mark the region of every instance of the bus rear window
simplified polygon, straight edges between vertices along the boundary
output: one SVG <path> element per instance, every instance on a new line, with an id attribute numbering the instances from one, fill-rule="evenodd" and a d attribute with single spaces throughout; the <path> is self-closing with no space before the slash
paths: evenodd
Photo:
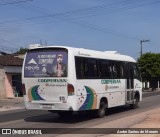
<path id="1" fill-rule="evenodd" d="M 68 53 L 66 49 L 41 49 L 39 50 L 32 50 L 27 53 L 24 65 L 24 77 L 67 77 L 67 69 Z"/>

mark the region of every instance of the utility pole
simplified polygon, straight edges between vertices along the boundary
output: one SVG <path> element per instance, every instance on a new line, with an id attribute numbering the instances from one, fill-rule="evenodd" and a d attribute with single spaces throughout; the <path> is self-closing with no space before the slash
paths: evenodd
<path id="1" fill-rule="evenodd" d="M 142 43 L 145 42 L 149 42 L 151 40 L 142 40 L 140 41 L 141 49 L 140 56 L 142 56 Z"/>
<path id="2" fill-rule="evenodd" d="M 141 57 L 143 53 L 142 52 L 142 43 L 145 42 L 149 42 L 151 40 L 140 40 L 140 44 L 141 48 L 140 53 L 140 57 Z M 141 80 L 143 84 L 143 80 L 141 76 Z M 143 91 L 143 88 L 142 89 Z"/>

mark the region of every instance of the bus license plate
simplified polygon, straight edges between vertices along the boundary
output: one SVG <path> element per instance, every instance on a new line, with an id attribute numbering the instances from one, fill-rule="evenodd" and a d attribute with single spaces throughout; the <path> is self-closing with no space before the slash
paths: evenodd
<path id="1" fill-rule="evenodd" d="M 52 109 L 52 105 L 48 104 L 43 104 L 42 107 L 44 110 L 48 110 Z"/>

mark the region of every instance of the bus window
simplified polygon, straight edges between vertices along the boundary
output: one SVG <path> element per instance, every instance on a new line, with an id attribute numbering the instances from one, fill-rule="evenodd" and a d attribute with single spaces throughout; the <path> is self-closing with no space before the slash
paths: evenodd
<path id="1" fill-rule="evenodd" d="M 67 67 L 68 55 L 66 50 L 62 49 L 56 50 L 58 49 L 40 49 L 38 50 L 32 50 L 27 53 L 25 61 L 24 70 L 24 77 L 67 77 Z"/>
<path id="2" fill-rule="evenodd" d="M 112 72 L 113 78 L 117 78 L 117 69 L 116 65 L 113 65 L 112 68 Z"/>
<path id="3" fill-rule="evenodd" d="M 133 63 L 127 62 L 125 62 L 125 77 L 127 80 L 127 89 L 131 88 L 132 90 L 134 86 L 134 81 L 133 77 L 134 79 L 133 68 Z"/>
<path id="4" fill-rule="evenodd" d="M 75 58 L 76 70 L 76 74 L 78 79 L 86 79 L 95 78 L 99 78 L 98 67 L 98 60 L 90 58 L 77 57 Z"/>
<path id="5" fill-rule="evenodd" d="M 120 67 L 120 74 L 121 78 L 124 78 L 124 66 L 123 62 L 121 62 Z"/>
<path id="6" fill-rule="evenodd" d="M 140 80 L 141 80 L 140 75 L 140 73 L 138 67 L 136 63 L 133 64 L 134 74 L 134 78 Z"/>
<path id="7" fill-rule="evenodd" d="M 87 58 L 89 59 L 85 59 L 86 73 L 86 78 L 99 78 L 98 73 L 98 69 L 97 60 L 95 59 Z"/>
<path id="8" fill-rule="evenodd" d="M 112 78 L 112 74 L 111 65 L 111 61 L 107 60 L 100 60 L 100 61 L 99 65 L 100 63 L 99 67 L 100 65 L 101 78 Z"/>
<path id="9" fill-rule="evenodd" d="M 76 57 L 75 59 L 76 69 L 76 73 L 77 79 L 84 79 L 85 77 L 85 69 L 84 58 L 82 58 Z"/>
<path id="10" fill-rule="evenodd" d="M 124 71 L 123 62 L 118 61 L 114 61 L 113 64 L 113 77 L 116 78 L 124 78 Z"/>

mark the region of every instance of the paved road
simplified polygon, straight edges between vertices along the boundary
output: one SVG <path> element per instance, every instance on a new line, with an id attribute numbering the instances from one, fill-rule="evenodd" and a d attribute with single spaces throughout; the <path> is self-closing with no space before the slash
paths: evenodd
<path id="1" fill-rule="evenodd" d="M 87 128 L 91 127 L 94 128 L 98 128 L 96 132 L 97 133 L 99 133 L 98 130 L 104 128 L 126 128 L 131 126 L 140 122 L 145 118 L 144 115 L 148 114 L 148 111 L 153 110 L 160 107 L 160 94 L 155 93 L 152 94 L 144 95 L 143 101 L 138 105 L 141 106 L 137 109 L 130 109 L 130 107 L 126 106 L 117 107 L 108 109 L 106 116 L 103 118 L 96 118 L 89 113 L 84 113 L 80 115 L 76 115 L 71 118 L 66 119 L 62 119 L 58 117 L 58 115 L 43 111 L 33 111 L 19 110 L 19 112 L 10 113 L 4 112 L 0 114 L 0 128 L 52 128 L 64 128 L 64 130 L 60 132 L 64 133 L 65 129 L 69 128 L 73 129 L 73 133 L 77 132 L 76 131 L 75 129 L 76 127 L 78 131 L 80 127 L 81 128 Z M 42 135 L 45 136 L 58 136 L 56 135 Z M 17 135 L 13 135 L 11 136 L 15 136 Z M 27 135 L 30 136 L 32 135 Z M 59 135 L 62 136 L 64 135 Z"/>
<path id="2" fill-rule="evenodd" d="M 152 92 L 143 92 L 142 97 L 143 98 L 151 96 L 160 95 L 160 92 L 158 91 L 154 92 L 156 91 Z"/>
<path id="3" fill-rule="evenodd" d="M 96 118 L 89 113 L 84 113 L 80 115 L 76 115 L 71 118 L 65 119 L 63 119 L 59 118 L 57 114 L 53 114 L 46 111 L 39 111 L 19 110 L 19 112 L 9 113 L 7 115 L 7 112 L 2 112 L 0 115 L 0 128 L 3 127 L 17 127 L 21 128 L 24 127 L 24 128 L 29 127 L 40 128 L 47 127 L 45 128 L 53 127 L 51 128 L 58 127 L 76 127 L 74 126 L 83 127 L 88 127 L 101 123 L 111 121 L 115 119 L 121 118 L 126 116 L 129 115 L 133 115 L 142 112 L 152 109 L 160 107 L 160 93 L 158 92 L 159 93 L 145 94 L 142 102 L 140 102 L 139 107 L 139 108 L 135 110 L 130 109 L 128 106 L 124 106 L 112 108 L 108 109 L 107 112 L 106 117 L 105 117 L 102 119 Z"/>

